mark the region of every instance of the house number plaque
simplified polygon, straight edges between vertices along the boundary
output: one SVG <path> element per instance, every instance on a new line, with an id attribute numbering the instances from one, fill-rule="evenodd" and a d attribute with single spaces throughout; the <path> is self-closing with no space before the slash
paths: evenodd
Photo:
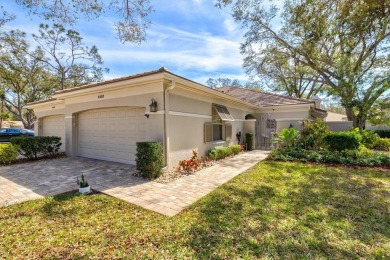
<path id="1" fill-rule="evenodd" d="M 100 95 L 98 95 L 98 99 L 104 98 L 104 94 Z"/>

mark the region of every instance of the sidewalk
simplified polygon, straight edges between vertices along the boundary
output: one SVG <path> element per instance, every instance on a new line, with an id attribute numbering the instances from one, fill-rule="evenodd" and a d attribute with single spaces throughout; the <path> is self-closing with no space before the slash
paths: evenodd
<path id="1" fill-rule="evenodd" d="M 159 213 L 168 216 L 173 216 L 177 214 L 185 208 L 236 176 L 255 165 L 258 162 L 266 158 L 270 151 L 254 150 L 255 151 L 246 152 L 237 156 L 195 173 L 195 174 L 183 177 L 172 182 L 163 184 L 151 181 L 140 185 L 129 187 L 116 187 L 112 189 L 98 189 L 105 193 L 119 198 L 142 207 Z"/>

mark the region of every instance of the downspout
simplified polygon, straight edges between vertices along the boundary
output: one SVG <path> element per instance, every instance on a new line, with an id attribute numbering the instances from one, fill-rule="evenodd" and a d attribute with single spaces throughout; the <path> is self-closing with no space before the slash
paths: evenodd
<path id="1" fill-rule="evenodd" d="M 163 168 L 168 169 L 169 167 L 169 143 L 170 145 L 169 136 L 169 94 L 168 92 L 176 87 L 176 82 L 172 80 L 170 86 L 166 87 L 164 91 L 164 141 L 165 145 L 164 149 L 165 157 L 165 167 Z"/>

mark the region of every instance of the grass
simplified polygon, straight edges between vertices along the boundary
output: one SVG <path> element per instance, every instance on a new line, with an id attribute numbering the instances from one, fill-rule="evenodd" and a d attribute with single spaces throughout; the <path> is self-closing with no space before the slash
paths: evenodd
<path id="1" fill-rule="evenodd" d="M 102 194 L 83 196 L 69 194 L 56 196 L 0 208 L 0 258 L 111 258 L 174 258 L 178 259 L 193 258 L 211 259 L 260 258 L 390 258 L 390 174 L 387 170 L 341 168 L 293 163 L 261 162 L 253 168 L 217 189 L 175 217 L 165 217 Z"/>

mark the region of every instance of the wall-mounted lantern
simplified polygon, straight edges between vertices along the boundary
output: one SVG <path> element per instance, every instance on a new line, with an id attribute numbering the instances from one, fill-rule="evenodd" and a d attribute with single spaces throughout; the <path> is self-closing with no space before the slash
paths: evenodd
<path id="1" fill-rule="evenodd" d="M 150 112 L 157 112 L 157 101 L 153 99 L 151 101 L 152 103 L 150 105 Z"/>

